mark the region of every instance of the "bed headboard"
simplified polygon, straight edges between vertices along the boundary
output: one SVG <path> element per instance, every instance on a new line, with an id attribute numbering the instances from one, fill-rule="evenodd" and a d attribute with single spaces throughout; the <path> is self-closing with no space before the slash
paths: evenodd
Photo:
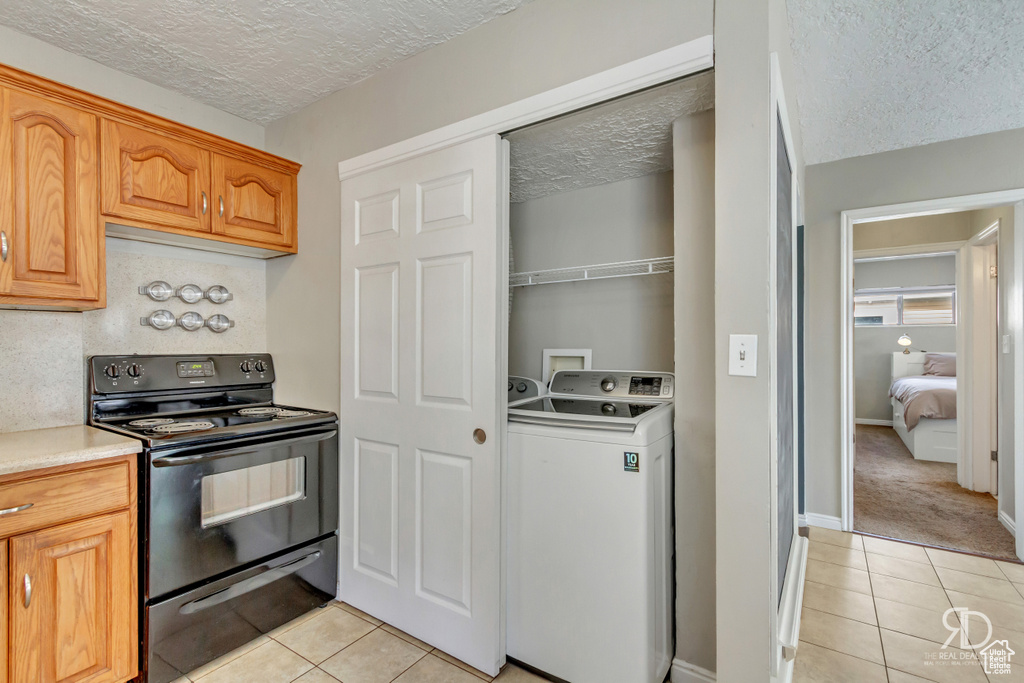
<path id="1" fill-rule="evenodd" d="M 923 375 L 924 371 L 923 369 L 927 352 L 912 352 L 908 353 L 900 352 L 893 352 L 892 355 L 891 375 L 892 379 L 907 376 Z M 931 352 L 934 353 L 947 353 L 955 355 L 955 352 Z"/>

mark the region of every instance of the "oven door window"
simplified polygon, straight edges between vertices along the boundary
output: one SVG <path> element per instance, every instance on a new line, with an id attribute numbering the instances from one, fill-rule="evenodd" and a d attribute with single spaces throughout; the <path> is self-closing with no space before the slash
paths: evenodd
<path id="1" fill-rule="evenodd" d="M 202 480 L 202 499 L 201 522 L 203 528 L 219 525 L 243 517 L 300 500 L 305 497 L 305 458 L 293 458 L 286 460 L 205 476 Z"/>

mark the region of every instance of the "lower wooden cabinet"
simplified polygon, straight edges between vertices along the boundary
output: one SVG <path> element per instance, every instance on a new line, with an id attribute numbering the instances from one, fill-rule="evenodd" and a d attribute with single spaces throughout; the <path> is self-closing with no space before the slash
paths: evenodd
<path id="1" fill-rule="evenodd" d="M 108 477 L 124 468 L 126 491 L 118 497 L 125 509 L 97 514 L 80 505 L 65 505 L 65 519 L 0 540 L 0 649 L 0 683 L 56 683 L 62 681 L 87 681 L 91 683 L 122 683 L 135 677 L 138 671 L 138 576 L 136 519 L 135 464 L 131 456 L 121 461 L 83 468 L 63 467 L 35 478 L 0 481 L 0 497 L 14 490 L 24 497 L 30 483 L 78 476 L 86 489 L 98 471 Z"/>

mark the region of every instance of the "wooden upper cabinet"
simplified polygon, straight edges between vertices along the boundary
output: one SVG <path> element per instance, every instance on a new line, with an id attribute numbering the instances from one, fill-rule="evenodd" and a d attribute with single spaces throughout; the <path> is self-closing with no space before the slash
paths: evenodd
<path id="1" fill-rule="evenodd" d="M 74 308 L 95 308 L 105 306 L 104 243 L 98 208 L 97 116 L 55 101 L 17 90 L 0 88 L 0 231 L 7 244 L 7 258 L 0 261 L 0 303 L 37 303 Z"/>
<path id="2" fill-rule="evenodd" d="M 218 154 L 213 154 L 213 232 L 246 242 L 290 252 L 297 252 L 296 219 L 297 188 L 295 175 Z"/>
<path id="3" fill-rule="evenodd" d="M 10 539 L 10 632 L 9 663 L 11 680 L 20 682 L 69 681 L 87 680 L 91 683 L 116 683 L 133 677 L 137 670 L 137 639 L 136 562 L 131 543 L 131 518 L 127 510 L 16 537 Z"/>
<path id="4" fill-rule="evenodd" d="M 8 626 L 9 622 L 8 615 L 8 599 L 7 595 L 8 583 L 7 540 L 0 540 L 0 683 L 8 683 L 8 659 L 9 647 Z"/>
<path id="5" fill-rule="evenodd" d="M 107 216 L 190 231 L 207 232 L 211 231 L 210 190 L 210 152 L 190 144 L 120 122 L 103 119 L 101 126 L 101 159 L 102 211 Z"/>

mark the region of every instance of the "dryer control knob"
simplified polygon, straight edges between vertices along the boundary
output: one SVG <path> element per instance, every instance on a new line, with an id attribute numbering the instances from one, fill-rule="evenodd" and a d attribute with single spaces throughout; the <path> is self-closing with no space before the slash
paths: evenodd
<path id="1" fill-rule="evenodd" d="M 526 383 L 525 382 L 521 382 L 517 384 L 516 388 L 518 392 L 524 392 L 526 391 L 528 387 Z"/>
<path id="2" fill-rule="evenodd" d="M 613 376 L 608 376 L 601 381 L 601 388 L 604 392 L 609 393 L 615 389 L 617 385 L 617 380 Z"/>

